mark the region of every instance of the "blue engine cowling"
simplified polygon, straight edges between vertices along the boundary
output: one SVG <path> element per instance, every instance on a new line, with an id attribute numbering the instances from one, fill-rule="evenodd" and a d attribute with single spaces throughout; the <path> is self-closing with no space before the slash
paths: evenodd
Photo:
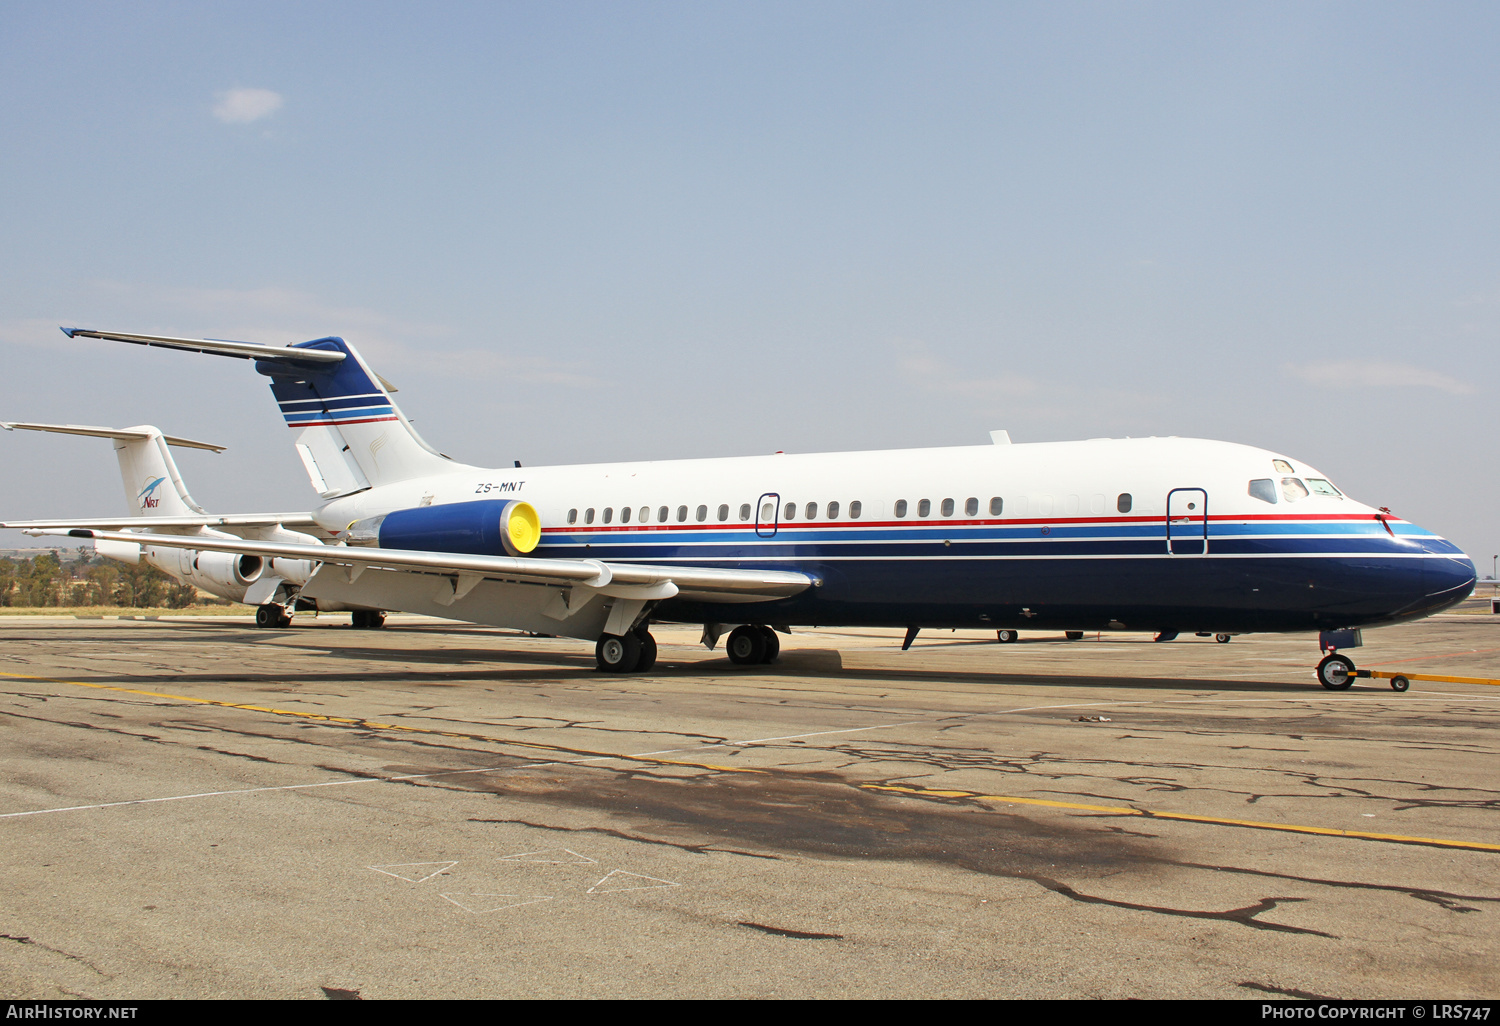
<path id="1" fill-rule="evenodd" d="M 534 549 L 539 540 L 539 519 L 530 504 L 519 500 L 491 500 L 476 501 L 405 509 L 355 522 L 347 531 L 347 542 L 352 545 L 371 545 L 394 549 L 481 555 L 525 555 Z"/>

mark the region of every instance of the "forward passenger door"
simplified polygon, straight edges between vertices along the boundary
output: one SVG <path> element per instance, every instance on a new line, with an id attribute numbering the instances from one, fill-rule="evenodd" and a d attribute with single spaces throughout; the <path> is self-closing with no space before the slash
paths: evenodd
<path id="1" fill-rule="evenodd" d="M 1208 531 L 1208 503 L 1206 490 L 1199 488 L 1176 488 L 1169 491 L 1166 506 L 1166 523 L 1167 551 L 1169 555 L 1207 555 L 1209 550 Z"/>

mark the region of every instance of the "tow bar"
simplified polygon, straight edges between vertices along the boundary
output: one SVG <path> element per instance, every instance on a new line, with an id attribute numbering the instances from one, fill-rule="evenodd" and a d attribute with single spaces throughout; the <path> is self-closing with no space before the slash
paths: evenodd
<path id="1" fill-rule="evenodd" d="M 1412 673 L 1393 673 L 1384 671 L 1355 669 L 1350 676 L 1361 678 L 1388 679 L 1393 690 L 1400 692 L 1407 691 L 1412 680 L 1439 682 L 1500 686 L 1500 680 L 1494 679 Z"/>

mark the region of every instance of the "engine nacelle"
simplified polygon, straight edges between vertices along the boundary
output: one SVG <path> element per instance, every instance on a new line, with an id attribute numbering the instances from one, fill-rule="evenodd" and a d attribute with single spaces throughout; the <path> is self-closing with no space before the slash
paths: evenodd
<path id="1" fill-rule="evenodd" d="M 143 555 L 141 544 L 136 543 L 114 541 L 102 539 L 94 539 L 94 547 L 97 555 L 129 564 L 139 564 Z"/>
<path id="2" fill-rule="evenodd" d="M 533 506 L 521 500 L 483 500 L 477 501 L 406 509 L 358 521 L 351 525 L 346 537 L 347 544 L 399 549 L 481 555 L 527 555 L 536 548 L 541 538 L 540 518 Z"/>
<path id="3" fill-rule="evenodd" d="M 299 587 L 306 584 L 313 574 L 315 564 L 309 560 L 298 560 L 282 558 L 275 558 L 270 561 L 269 573 L 279 577 L 291 584 Z"/>
<path id="4" fill-rule="evenodd" d="M 243 595 L 243 589 L 260 577 L 264 568 L 264 558 L 256 555 L 186 550 L 180 550 L 191 556 L 191 566 L 186 573 L 194 583 L 218 594 L 228 591 L 236 591 Z"/>

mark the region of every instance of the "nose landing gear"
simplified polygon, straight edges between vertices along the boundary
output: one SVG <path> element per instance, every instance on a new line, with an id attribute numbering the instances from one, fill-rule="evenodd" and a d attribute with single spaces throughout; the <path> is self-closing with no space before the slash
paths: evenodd
<path id="1" fill-rule="evenodd" d="M 1355 665 L 1348 657 L 1329 652 L 1319 663 L 1316 671 L 1319 682 L 1328 690 L 1346 690 L 1351 687 L 1355 674 Z"/>

